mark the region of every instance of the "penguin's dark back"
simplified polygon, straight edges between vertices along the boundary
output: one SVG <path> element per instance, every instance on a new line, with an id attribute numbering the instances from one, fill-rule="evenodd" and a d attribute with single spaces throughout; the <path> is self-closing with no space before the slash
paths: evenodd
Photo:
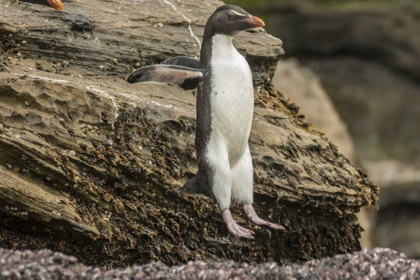
<path id="1" fill-rule="evenodd" d="M 200 54 L 200 68 L 205 69 L 202 84 L 201 82 L 197 90 L 196 111 L 197 123 L 195 144 L 197 153 L 197 159 L 200 160 L 201 156 L 204 160 L 205 155 L 205 151 L 208 143 L 210 139 L 211 131 L 211 98 L 212 86 L 211 82 L 212 74 L 210 62 L 211 62 L 212 50 L 212 35 L 208 31 L 207 26 L 204 34 L 203 41 Z"/>
<path id="2" fill-rule="evenodd" d="M 203 82 L 199 86 L 197 93 L 196 118 L 197 116 L 197 129 L 195 143 L 197 151 L 198 152 L 202 151 L 207 145 L 210 139 L 211 129 L 211 71 L 207 71 L 204 75 Z"/>

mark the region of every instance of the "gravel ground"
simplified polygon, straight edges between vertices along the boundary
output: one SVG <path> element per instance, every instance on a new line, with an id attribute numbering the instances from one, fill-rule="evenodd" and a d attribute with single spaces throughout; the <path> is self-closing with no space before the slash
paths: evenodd
<path id="1" fill-rule="evenodd" d="M 251 265 L 232 262 L 222 263 L 207 263 L 199 261 L 189 263 L 185 265 L 170 267 L 158 262 L 140 266 L 135 266 L 130 268 L 105 271 L 78 263 L 76 258 L 59 253 L 55 253 L 48 250 L 34 251 L 17 251 L 0 249 L 0 279 L 239 279 L 362 279 L 420 279 L 420 261 L 407 259 L 405 255 L 389 249 L 376 248 L 371 250 L 365 250 L 351 254 L 340 255 L 330 258 L 310 261 L 302 265 L 280 266 L 274 263 L 268 263 Z"/>

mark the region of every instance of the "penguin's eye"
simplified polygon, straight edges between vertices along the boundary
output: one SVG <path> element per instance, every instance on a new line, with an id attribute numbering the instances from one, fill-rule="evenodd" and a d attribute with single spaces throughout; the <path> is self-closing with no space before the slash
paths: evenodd
<path id="1" fill-rule="evenodd" d="M 229 20 L 231 21 L 235 20 L 235 16 L 229 16 Z"/>

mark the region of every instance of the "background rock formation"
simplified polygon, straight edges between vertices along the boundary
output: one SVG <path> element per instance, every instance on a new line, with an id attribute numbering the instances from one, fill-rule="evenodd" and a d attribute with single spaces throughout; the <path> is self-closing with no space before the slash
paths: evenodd
<path id="1" fill-rule="evenodd" d="M 293 100 L 300 107 L 300 113 L 304 114 L 307 120 L 312 123 L 328 137 L 334 144 L 338 146 L 339 151 L 344 155 L 352 162 L 355 160 L 354 147 L 351 137 L 346 125 L 340 117 L 328 95 L 321 85 L 320 79 L 313 72 L 310 68 L 303 66 L 295 59 L 291 58 L 286 60 L 280 60 L 277 65 L 276 71 L 273 80 L 274 87 L 280 90 Z M 362 248 L 371 248 L 372 244 L 372 224 L 371 213 L 376 212 L 373 208 L 369 211 L 364 208 L 356 215 L 363 229 L 360 241 Z"/>
<path id="2" fill-rule="evenodd" d="M 275 74 L 272 81 L 276 89 L 280 90 L 293 100 L 300 109 L 300 113 L 304 114 L 307 120 L 315 125 L 319 130 L 323 131 L 332 142 L 339 147 L 339 151 L 344 155 L 352 162 L 354 161 L 354 146 L 346 125 L 340 117 L 328 95 L 322 87 L 319 77 L 315 75 L 311 69 L 302 65 L 295 59 L 287 59 L 278 62 Z"/>
<path id="3" fill-rule="evenodd" d="M 58 13 L 42 7 L 0 3 L 7 8 L 0 11 L 1 64 L 0 83 L 0 228 L 0 246 L 8 248 L 49 248 L 77 256 L 83 263 L 112 267 L 160 260 L 168 264 L 183 263 L 191 259 L 218 261 L 229 259 L 240 261 L 274 261 L 285 263 L 323 257 L 359 249 L 360 228 L 354 215 L 362 206 L 377 203 L 378 187 L 372 184 L 364 173 L 350 165 L 331 143 L 304 120 L 294 104 L 268 82 L 282 51 L 281 41 L 259 30 L 240 35 L 234 43 L 251 64 L 256 85 L 255 100 L 256 107 L 251 142 L 254 167 L 256 209 L 261 215 L 281 224 L 289 231 L 285 234 L 257 228 L 255 241 L 239 240 L 228 234 L 216 205 L 205 197 L 192 198 L 167 194 L 167 190 L 180 186 L 196 172 L 194 148 L 195 104 L 194 92 L 183 91 L 175 86 L 154 83 L 130 85 L 123 79 L 131 70 L 144 64 L 155 63 L 175 55 L 196 56 L 199 48 L 195 36 L 201 38 L 205 20 L 221 2 L 208 0 L 208 6 L 184 0 L 182 4 L 168 1 L 121 2 L 92 0 L 87 2 L 65 2 L 65 13 Z M 239 207 L 232 210 L 240 222 L 245 223 Z"/>
<path id="4" fill-rule="evenodd" d="M 252 12 L 263 14 L 269 32 L 284 39 L 287 56 L 297 58 L 301 64 L 310 68 L 320 79 L 323 87 L 329 95 L 341 117 L 348 127 L 355 144 L 355 161 L 368 171 L 372 179 L 381 186 L 382 192 L 377 224 L 373 226 L 378 229 L 373 237 L 373 245 L 389 247 L 406 253 L 410 256 L 418 258 L 420 254 L 420 223 L 416 214 L 420 208 L 420 144 L 420 112 L 417 107 L 420 101 L 419 91 L 420 36 L 418 30 L 420 10 L 417 1 L 386 1 L 368 1 L 377 3 L 367 8 L 352 1 L 352 6 L 347 2 L 333 7 L 291 3 L 280 3 Z M 301 103 L 297 102 L 297 106 L 306 107 Z M 327 137 L 333 135 L 327 132 Z"/>

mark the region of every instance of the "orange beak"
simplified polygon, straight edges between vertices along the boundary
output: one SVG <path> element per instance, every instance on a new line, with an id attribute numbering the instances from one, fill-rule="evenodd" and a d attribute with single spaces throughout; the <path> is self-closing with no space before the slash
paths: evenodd
<path id="1" fill-rule="evenodd" d="M 249 23 L 253 26 L 256 27 L 264 27 L 265 25 L 265 24 L 260 18 L 253 16 L 252 17 L 246 20 Z"/>
<path id="2" fill-rule="evenodd" d="M 59 0 L 47 0 L 50 7 L 51 7 L 59 11 L 61 11 L 63 9 L 63 5 L 61 1 Z"/>

